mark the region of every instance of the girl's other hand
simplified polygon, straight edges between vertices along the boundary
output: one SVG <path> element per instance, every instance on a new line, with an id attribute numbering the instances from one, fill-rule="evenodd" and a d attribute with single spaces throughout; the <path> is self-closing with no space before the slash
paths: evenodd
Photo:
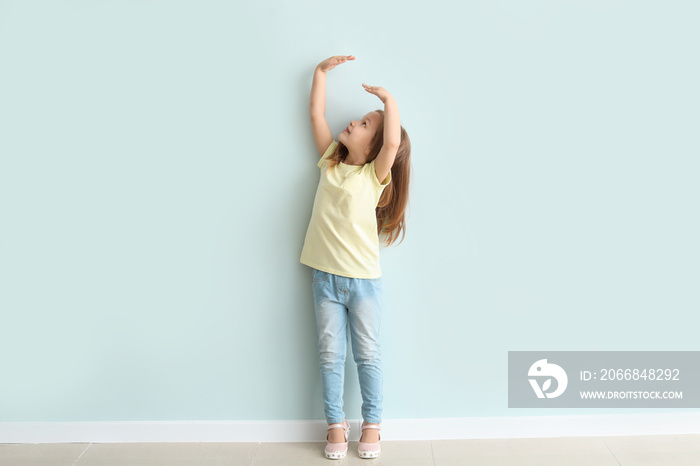
<path id="1" fill-rule="evenodd" d="M 327 59 L 323 61 L 317 65 L 317 69 L 319 69 L 324 72 L 331 70 L 341 63 L 345 63 L 348 60 L 353 60 L 356 58 L 350 54 L 346 56 L 334 56 Z"/>
<path id="2" fill-rule="evenodd" d="M 367 91 L 378 96 L 379 99 L 384 103 L 386 103 L 387 98 L 391 98 L 392 96 L 388 91 L 381 87 L 375 86 L 369 86 L 363 83 L 362 84 Z"/>

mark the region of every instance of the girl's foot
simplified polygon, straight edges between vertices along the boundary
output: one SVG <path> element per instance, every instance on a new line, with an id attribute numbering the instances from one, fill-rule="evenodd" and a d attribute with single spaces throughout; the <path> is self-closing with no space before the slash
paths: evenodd
<path id="1" fill-rule="evenodd" d="M 379 441 L 381 440 L 380 429 L 380 425 L 378 424 L 363 422 L 361 429 L 362 429 L 362 436 L 358 444 L 358 453 L 361 458 L 375 458 L 379 456 L 381 449 Z"/>
<path id="2" fill-rule="evenodd" d="M 379 441 L 379 430 L 373 429 L 365 429 L 362 433 L 361 437 L 360 442 L 375 443 Z M 341 440 L 339 441 L 342 441 L 342 431 L 341 434 Z"/>
<path id="3" fill-rule="evenodd" d="M 340 429 L 330 429 L 328 432 L 328 440 L 332 443 L 341 443 L 345 442 L 345 434 L 344 430 Z"/>
<path id="4" fill-rule="evenodd" d="M 331 459 L 341 459 L 345 457 L 347 453 L 349 443 L 347 437 L 349 433 L 350 427 L 349 423 L 344 419 L 342 423 L 328 424 L 327 443 L 325 449 L 325 457 Z M 342 440 L 338 442 L 334 441 L 335 437 L 331 438 L 332 431 L 340 431 L 343 435 Z"/>

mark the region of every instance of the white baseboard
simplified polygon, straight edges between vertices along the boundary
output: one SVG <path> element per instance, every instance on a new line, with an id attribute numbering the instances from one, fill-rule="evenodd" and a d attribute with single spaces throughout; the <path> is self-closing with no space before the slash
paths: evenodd
<path id="1" fill-rule="evenodd" d="M 327 422 L 315 421 L 226 421 L 64 422 L 0 422 L 0 443 L 111 443 L 134 442 L 319 442 L 325 439 Z M 603 436 L 665 435 L 670 434 L 700 434 L 700 412 L 685 413 L 658 413 L 599 415 L 486 417 L 464 418 L 391 419 L 382 419 L 382 438 L 389 440 L 419 440 Z M 348 419 L 351 424 L 350 441 L 359 441 L 361 420 Z"/>

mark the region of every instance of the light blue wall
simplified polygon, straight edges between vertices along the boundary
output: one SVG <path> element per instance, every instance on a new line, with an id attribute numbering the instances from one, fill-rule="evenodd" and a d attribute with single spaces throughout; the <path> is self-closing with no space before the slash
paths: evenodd
<path id="1" fill-rule="evenodd" d="M 152 1 L 90 2 L 0 2 L 0 304 L 2 311 L 0 421 L 241 420 L 323 419 L 310 269 L 298 262 L 320 173 L 307 111 L 314 65 L 331 55 L 352 54 L 358 58 L 328 73 L 327 117 L 335 137 L 352 120 L 382 105 L 360 83 L 385 87 L 397 98 L 402 123 L 411 137 L 414 175 L 404 243 L 380 251 L 385 289 L 382 328 L 385 419 L 651 412 L 660 410 L 536 410 L 507 408 L 507 351 L 512 350 L 698 350 L 700 255 L 699 176 L 698 5 L 693 2 L 587 1 L 373 2 L 281 1 L 237 2 Z M 361 402 L 355 363 L 348 354 L 345 405 L 347 418 L 359 419 Z"/>

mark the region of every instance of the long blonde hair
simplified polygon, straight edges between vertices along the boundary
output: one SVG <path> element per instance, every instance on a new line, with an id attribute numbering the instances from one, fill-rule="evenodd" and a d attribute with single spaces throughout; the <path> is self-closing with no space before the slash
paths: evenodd
<path id="1" fill-rule="evenodd" d="M 385 246 L 389 246 L 395 242 L 402 233 L 401 242 L 405 236 L 406 230 L 405 213 L 408 203 L 411 168 L 410 158 L 411 148 L 410 140 L 405 129 L 401 125 L 401 138 L 398 150 L 393 164 L 391 168 L 391 181 L 384 189 L 375 210 L 377 222 L 377 235 L 386 237 L 382 242 Z M 382 118 L 370 143 L 370 151 L 367 163 L 375 159 L 383 146 L 384 124 L 384 110 L 376 109 Z M 349 153 L 348 148 L 339 140 L 333 153 L 328 156 L 329 169 L 345 160 Z"/>

